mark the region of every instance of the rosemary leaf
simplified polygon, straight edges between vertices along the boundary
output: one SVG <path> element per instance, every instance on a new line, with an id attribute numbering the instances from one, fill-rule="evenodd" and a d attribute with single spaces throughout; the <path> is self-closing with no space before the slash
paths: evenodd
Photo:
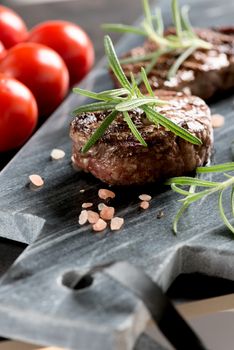
<path id="1" fill-rule="evenodd" d="M 130 99 L 126 101 L 120 103 L 115 106 L 116 110 L 121 111 L 127 111 L 132 110 L 144 105 L 154 104 L 161 105 L 169 104 L 163 100 L 159 100 L 155 98 L 157 97 L 143 97 L 141 98 L 136 98 Z"/>
<path id="2" fill-rule="evenodd" d="M 145 113 L 148 120 L 157 126 L 157 128 L 159 128 L 159 124 L 157 119 L 152 117 L 152 115 L 147 112 L 149 111 L 144 110 Z"/>
<path id="3" fill-rule="evenodd" d="M 155 52 L 151 53 L 143 55 L 138 55 L 134 57 L 132 57 L 132 56 L 120 59 L 120 63 L 122 64 L 135 63 L 141 62 L 148 61 L 154 58 L 155 56 Z"/>
<path id="4" fill-rule="evenodd" d="M 171 52 L 173 50 L 169 49 L 164 49 L 162 50 L 158 50 L 155 52 L 153 58 L 152 56 L 152 61 L 150 62 L 148 66 L 146 66 L 145 70 L 147 75 L 147 77 L 149 73 L 156 64 L 157 60 L 163 55 Z"/>
<path id="5" fill-rule="evenodd" d="M 107 110 L 111 110 L 115 109 L 116 104 L 118 104 L 118 102 L 97 102 L 95 103 L 87 104 L 79 107 L 74 110 L 73 109 L 72 115 L 75 116 L 80 113 L 91 112 L 103 111 Z"/>
<path id="6" fill-rule="evenodd" d="M 189 7 L 190 6 L 186 5 L 181 8 L 181 22 L 183 30 L 187 31 L 191 36 L 196 37 L 196 35 L 193 30 L 192 26 L 190 22 L 188 14 L 189 12 Z"/>
<path id="7" fill-rule="evenodd" d="M 198 138 L 190 133 L 185 129 L 181 127 L 172 121 L 148 106 L 142 106 L 142 108 L 151 119 L 152 122 L 158 123 L 168 129 L 176 135 L 188 141 L 193 144 L 200 145 L 202 144 L 202 141 Z"/>
<path id="8" fill-rule="evenodd" d="M 142 1 L 143 5 L 143 9 L 145 17 L 145 21 L 147 22 L 149 26 L 153 28 L 153 25 L 151 13 L 148 0 L 144 0 Z"/>
<path id="9" fill-rule="evenodd" d="M 173 230 L 174 234 L 177 234 L 177 230 L 178 222 L 181 217 L 185 211 L 189 206 L 189 203 L 185 202 L 184 202 L 182 206 L 181 206 L 174 219 L 173 224 Z M 188 193 L 191 194 L 195 192 L 196 186 L 192 185 L 191 185 Z"/>
<path id="10" fill-rule="evenodd" d="M 214 173 L 221 172 L 230 171 L 234 171 L 234 162 L 227 162 L 229 163 L 225 163 L 211 166 L 202 167 L 198 167 L 196 170 L 197 173 L 205 173 L 216 172 Z"/>
<path id="11" fill-rule="evenodd" d="M 123 112 L 124 118 L 124 119 L 128 125 L 128 126 L 130 129 L 132 133 L 139 142 L 145 147 L 147 147 L 147 144 L 143 138 L 140 133 L 137 129 L 131 118 L 128 113 L 129 112 Z"/>
<path id="12" fill-rule="evenodd" d="M 167 50 L 159 50 L 155 52 L 154 55 L 149 63 L 145 68 L 145 72 L 147 76 L 148 76 L 148 75 L 152 70 L 155 66 L 157 61 L 162 54 L 165 53 L 170 52 Z M 141 73 L 137 79 L 138 86 L 142 81 L 142 76 Z"/>
<path id="13" fill-rule="evenodd" d="M 107 101 L 111 99 L 112 100 L 114 96 L 110 96 L 110 95 L 104 92 L 100 93 L 97 93 L 86 90 L 79 88 L 75 87 L 77 88 L 73 88 L 73 92 L 80 95 L 94 99 L 99 100 Z M 120 96 L 119 95 L 119 94 L 116 90 L 116 97 Z"/>
<path id="14" fill-rule="evenodd" d="M 124 88 L 121 88 L 117 89 L 109 90 L 97 93 L 97 98 L 99 99 L 103 99 L 105 97 L 109 99 L 110 99 L 123 96 L 124 95 L 129 95 L 129 90 L 128 90 Z"/>
<path id="15" fill-rule="evenodd" d="M 106 101 L 111 100 L 113 100 L 115 97 L 118 102 L 118 100 L 117 98 L 124 95 L 128 95 L 129 94 L 129 90 L 122 88 L 110 90 L 105 91 L 97 93 L 89 91 L 84 89 L 79 88 L 75 87 L 77 88 L 73 88 L 73 92 L 80 95 L 88 97 L 93 99 Z"/>
<path id="16" fill-rule="evenodd" d="M 134 34 L 146 36 L 146 35 L 145 31 L 139 28 L 132 26 L 120 24 L 110 24 L 106 23 L 108 24 L 104 24 L 100 27 L 105 30 L 117 32 L 122 33 L 132 33 Z"/>
<path id="17" fill-rule="evenodd" d="M 158 34 L 147 22 L 143 22 L 143 26 L 145 30 L 147 36 L 154 41 L 161 47 L 166 48 L 168 46 L 168 42 L 166 38 L 159 35 Z"/>
<path id="18" fill-rule="evenodd" d="M 179 9 L 178 2 L 177 0 L 172 0 L 172 13 L 174 22 L 176 29 L 177 34 L 180 39 L 182 36 L 182 29 L 181 18 Z"/>
<path id="19" fill-rule="evenodd" d="M 174 182 L 170 183 L 166 182 L 165 184 L 167 185 L 171 184 L 171 188 L 174 189 L 172 190 L 178 193 L 186 196 L 189 195 L 189 191 L 184 190 L 181 188 L 175 183 Z"/>
<path id="20" fill-rule="evenodd" d="M 131 91 L 131 86 L 128 80 L 123 71 L 116 54 L 111 40 L 109 36 L 105 36 L 104 41 L 104 43 L 106 54 L 108 58 L 109 63 L 116 77 L 124 89 L 125 88 Z"/>
<path id="21" fill-rule="evenodd" d="M 112 111 L 103 121 L 96 131 L 93 134 L 87 142 L 82 148 L 82 153 L 86 153 L 103 135 L 108 127 L 113 122 L 116 117 L 118 113 L 117 111 Z"/>
<path id="22" fill-rule="evenodd" d="M 154 97 L 155 96 L 153 92 L 151 87 L 147 78 L 147 76 L 144 68 L 142 66 L 141 70 L 141 74 L 142 80 L 143 81 L 148 92 L 151 97 Z"/>
<path id="23" fill-rule="evenodd" d="M 154 21 L 155 19 L 156 25 L 157 30 L 156 28 L 156 30 L 159 36 L 163 36 L 164 32 L 164 26 L 161 10 L 160 8 L 157 8 L 155 14 L 156 15 L 152 17 L 153 19 Z"/>
<path id="24" fill-rule="evenodd" d="M 234 186 L 232 187 L 231 196 L 231 201 L 232 215 L 234 218 Z"/>
<path id="25" fill-rule="evenodd" d="M 232 179 L 232 176 L 226 173 L 223 173 L 224 176 L 230 179 L 231 177 Z"/>
<path id="26" fill-rule="evenodd" d="M 173 233 L 176 235 L 178 232 L 177 225 L 178 227 L 178 222 L 181 217 L 185 211 L 189 206 L 189 205 L 186 201 L 180 208 L 177 213 L 173 221 Z"/>
<path id="27" fill-rule="evenodd" d="M 218 182 L 213 182 L 191 177 L 181 176 L 183 177 L 175 177 L 168 180 L 166 182 L 167 185 L 174 184 L 186 186 L 194 185 L 202 187 L 218 187 L 216 186 L 220 183 Z"/>
<path id="28" fill-rule="evenodd" d="M 170 68 L 167 75 L 168 79 L 170 79 L 175 76 L 179 68 L 182 64 L 197 48 L 195 45 L 195 47 L 191 46 L 181 54 Z"/>
<path id="29" fill-rule="evenodd" d="M 132 90 L 133 94 L 132 95 L 136 94 L 137 96 L 138 94 L 138 88 L 137 83 L 135 79 L 134 75 L 131 71 L 130 73 L 130 77 L 132 86 Z"/>
<path id="30" fill-rule="evenodd" d="M 215 187 L 211 189 L 204 190 L 200 192 L 195 193 L 191 195 L 189 195 L 186 197 L 178 201 L 185 202 L 186 202 L 190 204 L 194 202 L 199 200 L 207 195 L 209 195 L 219 190 Z"/>
<path id="31" fill-rule="evenodd" d="M 220 215 L 222 219 L 225 224 L 234 235 L 234 227 L 233 227 L 228 219 L 225 214 L 223 206 L 223 196 L 224 190 L 222 190 L 219 195 L 219 200 L 218 200 Z"/>

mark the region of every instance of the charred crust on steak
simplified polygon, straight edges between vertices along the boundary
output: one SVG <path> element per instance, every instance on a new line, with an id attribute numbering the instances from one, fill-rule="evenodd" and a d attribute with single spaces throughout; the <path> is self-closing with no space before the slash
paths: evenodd
<path id="1" fill-rule="evenodd" d="M 197 35 L 202 39 L 212 44 L 212 48 L 208 50 L 198 49 L 187 59 L 183 63 L 174 77 L 169 80 L 167 78 L 168 71 L 178 56 L 173 53 L 166 54 L 161 56 L 148 76 L 150 84 L 153 89 L 165 89 L 178 91 L 182 91 L 187 88 L 193 94 L 205 99 L 210 98 L 216 91 L 227 90 L 234 87 L 234 27 L 222 27 L 218 29 L 196 29 Z M 143 46 L 134 48 L 123 56 L 123 58 L 134 57 L 147 54 L 158 49 L 154 41 L 147 40 Z M 140 73 L 141 67 L 145 67 L 149 61 L 144 62 L 121 64 L 125 73 L 129 78 L 131 71 L 135 74 Z M 169 28 L 164 35 L 175 34 L 174 28 Z M 144 93 L 145 91 L 144 83 L 139 86 Z M 117 86 L 118 83 L 112 74 Z"/>
<path id="2" fill-rule="evenodd" d="M 131 117 L 147 143 L 149 147 L 144 147 L 134 138 L 127 125 L 124 121 L 120 112 L 115 121 L 111 124 L 105 133 L 87 153 L 82 153 L 81 149 L 109 112 L 82 113 L 75 117 L 71 124 L 70 135 L 73 141 L 73 157 L 75 165 L 92 174 L 103 181 L 111 184 L 120 185 L 143 184 L 160 180 L 173 176 L 183 175 L 192 171 L 198 166 L 202 165 L 208 161 L 211 152 L 213 136 L 212 131 L 210 111 L 205 102 L 198 97 L 192 96 L 188 96 L 182 93 L 158 90 L 156 94 L 159 98 L 168 101 L 168 104 L 156 108 L 156 110 L 201 139 L 203 145 L 194 145 L 182 139 L 163 127 L 152 124 L 144 117 L 144 113 L 139 109 L 129 112 Z"/>

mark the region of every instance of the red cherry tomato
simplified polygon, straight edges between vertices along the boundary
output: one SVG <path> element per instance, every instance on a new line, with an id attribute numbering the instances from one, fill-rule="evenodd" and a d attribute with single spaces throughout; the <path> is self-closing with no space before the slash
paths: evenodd
<path id="1" fill-rule="evenodd" d="M 8 8 L 0 5 L 0 39 L 5 47 L 5 48 L 9 48 L 21 42 L 26 40 L 28 35 L 27 27 L 23 21 L 15 12 Z"/>
<path id="2" fill-rule="evenodd" d="M 91 41 L 85 32 L 78 26 L 72 23 L 64 21 L 49 21 L 40 24 L 30 31 L 28 41 L 44 44 L 55 50 L 64 60 L 68 68 L 70 76 L 70 84 L 71 86 L 80 81 L 90 70 L 94 62 L 94 49 Z"/>
<path id="3" fill-rule="evenodd" d="M 4 46 L 0 40 L 0 60 L 6 55 L 6 51 Z"/>
<path id="4" fill-rule="evenodd" d="M 17 80 L 4 77 L 3 75 L 0 75 L 0 111 L 1 109 L 0 118 L 0 152 L 16 148 L 23 144 L 32 133 L 36 125 L 38 117 L 37 105 L 34 97 L 28 88 Z"/>
<path id="5" fill-rule="evenodd" d="M 0 63 L 0 72 L 4 73 L 6 76 L 14 78 L 20 81 L 28 87 L 34 95 L 38 105 L 40 116 L 47 116 L 60 104 L 67 93 L 69 84 L 69 75 L 65 64 L 61 57 L 53 50 L 43 45 L 32 43 L 21 43 L 10 49 L 5 58 L 2 59 Z"/>

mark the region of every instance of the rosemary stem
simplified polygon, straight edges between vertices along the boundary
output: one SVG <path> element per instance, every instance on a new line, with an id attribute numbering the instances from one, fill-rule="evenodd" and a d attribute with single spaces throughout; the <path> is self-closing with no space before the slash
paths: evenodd
<path id="1" fill-rule="evenodd" d="M 219 190 L 225 189 L 233 185 L 234 187 L 234 176 L 229 179 L 225 181 L 218 186 L 219 188 Z"/>
<path id="2" fill-rule="evenodd" d="M 234 186 L 234 177 L 231 177 L 231 178 L 221 183 L 214 187 L 204 191 L 204 197 L 206 197 L 214 193 L 225 190 L 226 189 L 229 187 Z"/>

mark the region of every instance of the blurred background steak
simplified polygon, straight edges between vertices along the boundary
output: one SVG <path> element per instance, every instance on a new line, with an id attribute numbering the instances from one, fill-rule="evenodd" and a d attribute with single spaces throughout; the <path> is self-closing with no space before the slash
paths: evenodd
<path id="1" fill-rule="evenodd" d="M 175 77 L 168 80 L 167 75 L 169 69 L 172 65 L 179 54 L 176 57 L 174 53 L 161 56 L 148 76 L 152 89 L 165 89 L 177 91 L 185 91 L 205 99 L 212 97 L 218 91 L 227 90 L 234 87 L 234 28 L 230 27 L 215 29 L 197 29 L 196 32 L 200 38 L 213 44 L 213 48 L 209 50 L 197 49 L 180 67 Z M 147 40 L 143 46 L 134 48 L 123 56 L 123 58 L 140 56 L 157 50 L 157 46 L 154 42 Z M 140 71 L 142 67 L 146 67 L 149 61 L 131 63 L 122 65 L 125 74 L 130 78 L 130 71 L 137 75 Z M 169 28 L 165 34 L 170 34 L 174 33 L 174 29 Z M 140 86 L 145 93 L 145 88 L 142 83 Z M 119 85 L 114 76 L 113 78 L 117 86 Z"/>

